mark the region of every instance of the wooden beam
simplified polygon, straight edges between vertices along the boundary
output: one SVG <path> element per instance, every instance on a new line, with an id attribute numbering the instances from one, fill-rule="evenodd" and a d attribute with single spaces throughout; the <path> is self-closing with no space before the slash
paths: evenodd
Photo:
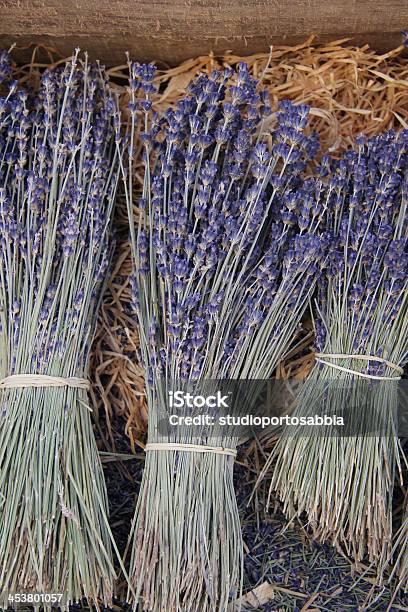
<path id="1" fill-rule="evenodd" d="M 171 66 L 187 58 L 214 51 L 217 55 L 229 50 L 244 56 L 256 52 L 267 52 L 270 44 L 294 44 L 302 41 L 312 33 L 322 42 L 349 36 L 357 44 L 367 43 L 380 50 L 389 49 L 401 43 L 400 30 L 408 25 L 408 2 L 404 0 L 389 0 L 383 3 L 376 0 L 237 0 L 143 0 L 0 0 L 0 46 L 6 47 L 14 43 L 18 45 L 16 57 L 26 61 L 30 56 L 30 50 L 22 48 L 33 43 L 42 43 L 56 48 L 64 55 L 69 55 L 75 46 L 88 50 L 92 58 L 100 58 L 107 66 L 124 62 L 124 54 L 127 49 L 133 58 L 143 61 L 166 61 Z"/>

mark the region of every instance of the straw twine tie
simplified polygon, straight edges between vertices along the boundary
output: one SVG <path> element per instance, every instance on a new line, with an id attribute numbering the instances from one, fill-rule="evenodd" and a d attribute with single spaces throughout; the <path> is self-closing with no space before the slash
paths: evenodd
<path id="1" fill-rule="evenodd" d="M 85 379 L 76 377 L 70 377 L 66 378 L 39 374 L 15 374 L 3 378 L 0 382 L 0 389 L 23 388 L 35 387 L 40 388 L 62 387 L 77 388 L 88 390 L 90 387 L 89 381 Z"/>
<path id="2" fill-rule="evenodd" d="M 167 442 L 169 443 L 147 443 L 145 447 L 145 452 L 154 451 L 170 451 L 172 450 L 184 452 L 207 453 L 211 453 L 236 457 L 237 451 L 236 450 L 223 447 L 218 447 L 183 443 Z"/>
<path id="3" fill-rule="evenodd" d="M 374 380 L 384 380 L 395 381 L 400 380 L 404 370 L 399 366 L 383 358 L 374 356 L 365 355 L 335 354 L 315 353 L 316 362 L 340 371 L 352 374 L 358 377 Z M 399 375 L 393 376 L 372 375 L 367 373 L 357 371 L 353 369 L 344 367 L 326 360 L 327 359 L 340 360 L 351 359 L 367 361 L 374 361 L 385 364 L 390 368 L 396 371 Z"/>

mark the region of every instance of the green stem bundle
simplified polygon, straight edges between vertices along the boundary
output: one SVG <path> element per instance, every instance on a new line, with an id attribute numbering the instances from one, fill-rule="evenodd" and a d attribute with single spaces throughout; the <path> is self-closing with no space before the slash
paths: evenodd
<path id="1" fill-rule="evenodd" d="M 398 393 L 394 383 L 380 383 L 379 388 L 372 390 L 368 381 L 357 381 L 353 374 L 339 373 L 335 378 L 330 367 L 316 368 L 312 372 L 297 400 L 296 416 L 335 415 L 343 418 L 345 428 L 320 428 L 316 431 L 300 426 L 286 431 L 278 441 L 263 473 L 273 464 L 271 487 L 283 502 L 284 511 L 290 519 L 298 518 L 311 532 L 314 538 L 321 541 L 329 541 L 358 563 L 367 560 L 379 568 L 390 556 L 392 537 L 392 497 L 399 452 L 396 424 Z M 347 368 L 362 368 L 355 359 L 339 362 Z"/>

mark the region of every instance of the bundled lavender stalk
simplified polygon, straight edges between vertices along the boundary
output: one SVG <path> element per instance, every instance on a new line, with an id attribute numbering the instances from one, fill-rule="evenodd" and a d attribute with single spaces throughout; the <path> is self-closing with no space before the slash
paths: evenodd
<path id="1" fill-rule="evenodd" d="M 398 461 L 398 439 L 394 425 L 398 403 L 397 381 L 408 358 L 408 243 L 407 205 L 408 169 L 407 131 L 397 134 L 390 132 L 366 141 L 358 138 L 356 150 L 346 153 L 340 161 L 324 159 L 320 174 L 311 185 L 310 197 L 318 204 L 328 206 L 328 229 L 333 234 L 328 266 L 321 281 L 315 306 L 318 361 L 299 399 L 299 415 L 313 415 L 320 406 L 327 414 L 344 415 L 349 435 L 309 434 L 304 427 L 295 432 L 286 430 L 269 461 L 276 462 L 271 485 L 279 494 L 290 517 L 306 514 L 308 524 L 317 538 L 328 539 L 359 561 L 366 557 L 375 566 L 381 567 L 389 556 L 392 537 L 392 496 L 395 472 Z"/>
<path id="2" fill-rule="evenodd" d="M 130 108 L 133 125 L 138 111 L 135 101 L 137 79 L 141 77 L 147 100 L 139 107 L 145 114 L 145 173 L 143 193 L 136 222 L 132 204 L 132 157 L 129 164 L 127 191 L 135 271 L 133 290 L 140 328 L 141 353 L 146 368 L 149 411 L 148 453 L 134 521 L 131 576 L 136 596 L 133 600 L 135 610 L 186 611 L 225 610 L 242 588 L 242 541 L 233 484 L 233 456 L 224 453 L 176 450 L 180 444 L 236 449 L 237 433 L 232 430 L 200 430 L 184 427 L 164 431 L 163 422 L 171 413 L 167 391 L 190 383 L 212 380 L 268 378 L 289 346 L 314 284 L 326 243 L 318 234 L 324 208 L 294 195 L 304 169 L 316 150 L 316 136 L 307 136 L 308 108 L 283 102 L 272 131 L 264 129 L 264 120 L 272 121 L 266 92 L 259 94 L 245 64 L 241 64 L 236 74 L 230 71 L 202 75 L 189 87 L 188 96 L 162 118 L 150 114 L 149 94 L 152 90 L 153 71 L 130 63 Z M 157 449 L 156 444 L 175 444 L 177 448 Z"/>
<path id="3" fill-rule="evenodd" d="M 90 349 L 102 287 L 106 276 L 110 252 L 110 223 L 119 173 L 119 114 L 116 100 L 101 69 L 78 59 L 78 52 L 63 68 L 44 72 L 38 94 L 33 99 L 14 82 L 8 83 L 6 96 L 0 99 L 0 321 L 1 325 L 0 442 L 0 592 L 30 591 L 62 593 L 69 603 L 83 598 L 107 603 L 111 600 L 114 576 L 107 513 L 108 506 L 102 470 L 93 434 L 86 390 Z M 2 74 L 8 79 L 7 57 L 3 55 Z"/>

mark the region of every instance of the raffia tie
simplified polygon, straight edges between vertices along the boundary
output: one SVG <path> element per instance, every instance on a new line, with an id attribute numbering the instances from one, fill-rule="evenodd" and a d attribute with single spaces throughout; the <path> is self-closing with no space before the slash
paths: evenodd
<path id="1" fill-rule="evenodd" d="M 34 387 L 38 388 L 65 387 L 85 389 L 89 389 L 90 385 L 89 381 L 83 378 L 71 377 L 66 378 L 62 377 L 37 374 L 15 374 L 3 378 L 0 382 L 0 389 L 13 388 L 25 388 Z"/>
<path id="2" fill-rule="evenodd" d="M 393 381 L 400 380 L 404 370 L 399 366 L 383 358 L 374 356 L 362 355 L 333 354 L 315 353 L 316 362 L 320 363 L 337 370 L 355 375 L 359 377 L 374 380 L 388 380 Z M 374 361 L 385 364 L 390 368 L 398 372 L 398 376 L 387 376 L 373 375 L 357 371 L 353 369 L 344 367 L 326 360 L 322 358 L 338 360 L 345 359 L 352 359 L 368 361 Z"/>
<path id="3" fill-rule="evenodd" d="M 169 442 L 167 443 L 147 443 L 145 447 L 145 452 L 154 451 L 170 451 L 172 450 L 184 452 L 207 453 L 212 453 L 216 454 L 233 456 L 235 458 L 237 454 L 236 450 L 230 448 L 201 445 L 182 443 Z"/>

